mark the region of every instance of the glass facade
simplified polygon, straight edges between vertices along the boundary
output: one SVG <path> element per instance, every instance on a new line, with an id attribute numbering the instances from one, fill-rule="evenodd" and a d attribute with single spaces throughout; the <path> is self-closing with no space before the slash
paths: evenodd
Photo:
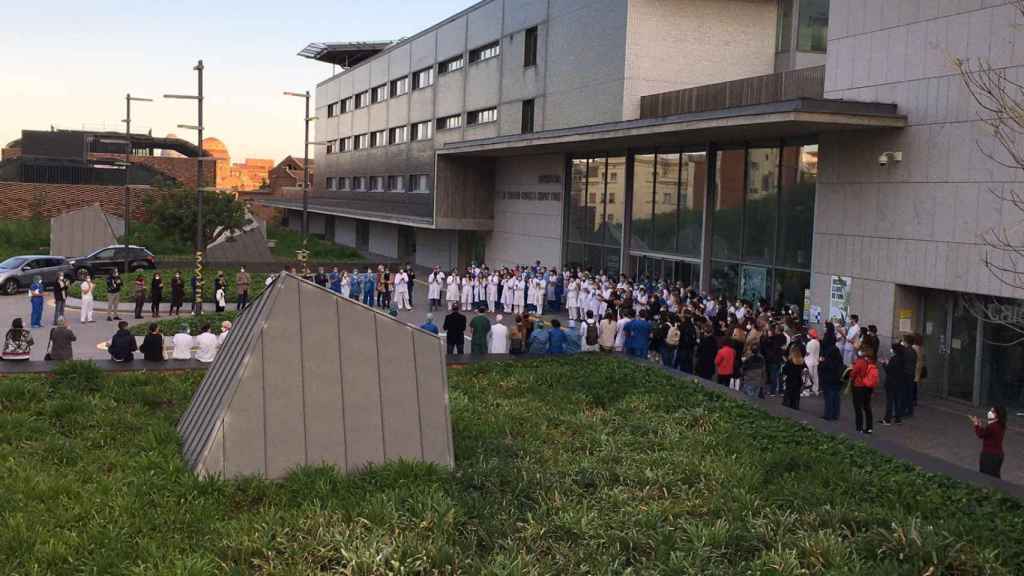
<path id="1" fill-rule="evenodd" d="M 780 0 L 779 4 L 778 13 L 776 42 L 776 52 L 787 52 L 791 50 L 792 34 L 793 4 L 794 0 Z"/>
<path id="2" fill-rule="evenodd" d="M 829 0 L 799 0 L 797 50 L 807 52 L 826 52 L 829 14 Z"/>
<path id="3" fill-rule="evenodd" d="M 666 279 L 708 289 L 715 294 L 803 307 L 805 295 L 809 289 L 815 188 L 817 172 L 817 146 L 778 145 L 696 151 L 673 149 L 632 152 L 624 156 L 575 158 L 570 161 L 571 179 L 566 201 L 566 234 L 565 263 L 618 272 L 620 255 L 628 256 L 624 272 Z M 701 262 L 710 260 L 711 266 L 702 277 Z"/>

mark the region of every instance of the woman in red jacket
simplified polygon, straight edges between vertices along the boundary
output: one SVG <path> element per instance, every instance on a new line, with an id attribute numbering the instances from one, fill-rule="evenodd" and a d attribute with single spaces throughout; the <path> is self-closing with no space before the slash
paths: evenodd
<path id="1" fill-rule="evenodd" d="M 983 474 L 1001 478 L 1001 467 L 1004 459 L 1003 442 L 1005 431 L 1006 409 L 1000 406 L 994 406 L 987 412 L 987 423 L 983 425 L 976 416 L 970 416 L 976 435 L 984 441 L 979 461 L 979 471 Z"/>
<path id="2" fill-rule="evenodd" d="M 718 383 L 725 386 L 729 386 L 733 375 L 736 356 L 735 348 L 732 346 L 732 342 L 726 341 L 719 349 L 715 358 L 715 363 Z"/>
<path id="3" fill-rule="evenodd" d="M 873 415 L 871 405 L 871 398 L 873 391 L 878 386 L 879 376 L 876 360 L 875 351 L 869 347 L 863 347 L 861 356 L 856 359 L 851 370 L 850 376 L 852 388 L 852 395 L 856 428 L 857 432 L 868 434 L 873 433 Z"/>

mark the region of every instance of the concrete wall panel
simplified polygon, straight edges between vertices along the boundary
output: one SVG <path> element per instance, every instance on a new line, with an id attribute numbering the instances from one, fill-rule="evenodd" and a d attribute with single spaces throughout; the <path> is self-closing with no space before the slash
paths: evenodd
<path id="1" fill-rule="evenodd" d="M 443 354 L 440 363 L 437 358 L 440 352 L 436 336 L 421 332 L 413 332 L 412 337 L 415 350 L 416 372 L 422 444 L 422 458 L 426 461 L 448 466 L 454 465 L 454 453 L 452 443 L 446 370 Z"/>
<path id="2" fill-rule="evenodd" d="M 118 243 L 115 234 L 123 233 L 123 219 L 105 215 L 98 205 L 90 205 L 77 210 L 67 212 L 50 219 L 50 255 L 73 257 L 86 255 L 97 249 Z M 119 226 L 120 230 L 116 232 L 112 226 L 112 220 L 114 225 Z"/>
<path id="3" fill-rule="evenodd" d="M 284 286 L 280 292 L 267 320 L 276 327 L 271 334 L 264 333 L 263 348 L 267 451 L 267 477 L 281 477 L 293 468 L 307 462 L 304 406 L 301 394 L 295 394 L 294 390 L 303 386 L 301 373 L 296 371 L 294 359 L 302 359 L 299 317 L 299 288 L 298 283 Z"/>
<path id="4" fill-rule="evenodd" d="M 372 310 L 353 305 L 341 307 L 341 319 L 337 326 L 341 347 L 341 359 L 345 432 L 348 467 L 349 471 L 359 470 L 368 464 L 383 462 L 385 455 L 383 441 L 383 425 L 381 411 L 381 394 L 379 386 L 367 385 L 368 383 L 379 382 L 378 345 L 375 333 L 375 318 Z"/>
<path id="5" fill-rule="evenodd" d="M 477 7 L 468 14 L 468 30 L 467 43 L 469 50 L 480 46 L 499 39 L 502 34 L 503 12 L 503 0 L 494 0 L 486 4 Z"/>
<path id="6" fill-rule="evenodd" d="M 378 357 L 380 374 L 381 403 L 385 457 L 389 459 L 401 459 L 418 460 L 422 458 L 422 445 L 420 433 L 420 413 L 416 373 L 416 359 L 414 354 L 412 336 L 408 329 L 382 316 L 376 316 L 376 335 L 379 353 Z"/>
<path id="7" fill-rule="evenodd" d="M 339 320 L 337 298 L 331 294 L 308 284 L 300 284 L 301 316 L 302 375 L 304 394 L 307 447 L 307 464 L 346 463 L 342 385 L 339 348 L 336 333 Z"/>
<path id="8" fill-rule="evenodd" d="M 253 346 L 245 363 L 245 371 L 239 382 L 238 391 L 229 404 L 223 425 L 224 445 L 225 453 L 230 454 L 225 463 L 224 477 L 250 476 L 263 474 L 266 469 L 265 422 L 262 338 L 258 338 Z"/>

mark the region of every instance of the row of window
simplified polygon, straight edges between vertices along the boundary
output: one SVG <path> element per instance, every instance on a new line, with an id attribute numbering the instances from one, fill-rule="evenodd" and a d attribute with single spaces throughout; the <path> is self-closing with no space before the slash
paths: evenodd
<path id="1" fill-rule="evenodd" d="M 326 189 L 331 191 L 407 192 L 424 193 L 430 192 L 431 179 L 429 174 L 414 174 L 409 176 L 397 175 L 380 176 L 326 177 Z"/>
<path id="2" fill-rule="evenodd" d="M 408 76 L 404 76 L 327 105 L 327 116 L 330 118 L 377 103 L 406 94 L 410 91 L 410 78 L 412 91 L 434 85 L 435 67 L 431 66 L 414 72 Z M 534 27 L 525 31 L 524 67 L 535 66 L 537 61 L 537 51 L 538 29 Z M 500 55 L 500 40 L 469 50 L 469 63 L 476 63 L 496 57 Z M 443 75 L 460 70 L 465 67 L 465 57 L 461 54 L 438 63 L 436 67 L 437 75 Z"/>
<path id="3" fill-rule="evenodd" d="M 328 141 L 326 143 L 326 153 L 331 154 L 384 146 L 402 144 L 410 141 L 420 141 L 432 139 L 433 133 L 433 127 L 435 123 L 428 120 L 416 123 Z M 467 125 L 474 126 L 497 121 L 498 115 L 497 107 L 484 109 L 468 112 L 466 116 Z M 436 126 L 438 130 L 456 129 L 462 126 L 462 114 L 457 114 L 436 119 Z M 533 101 L 530 99 L 530 127 L 532 132 L 532 113 Z"/>

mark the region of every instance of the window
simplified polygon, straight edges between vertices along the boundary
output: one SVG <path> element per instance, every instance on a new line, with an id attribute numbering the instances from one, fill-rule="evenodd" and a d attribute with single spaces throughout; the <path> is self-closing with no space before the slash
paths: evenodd
<path id="1" fill-rule="evenodd" d="M 371 93 L 371 103 L 378 103 L 383 101 L 387 99 L 388 95 L 388 88 L 387 84 L 383 84 L 372 88 Z"/>
<path id="2" fill-rule="evenodd" d="M 782 53 L 787 52 L 791 50 L 792 29 L 793 15 L 793 0 L 780 0 L 780 4 L 778 10 L 776 39 L 776 53 Z"/>
<path id="3" fill-rule="evenodd" d="M 349 177 L 338 177 L 338 190 L 349 190 Z"/>
<path id="4" fill-rule="evenodd" d="M 408 77 L 401 77 L 403 78 L 396 79 L 391 82 L 390 97 L 394 98 L 408 93 L 409 89 L 409 81 Z"/>
<path id="5" fill-rule="evenodd" d="M 338 140 L 331 140 L 326 142 L 326 154 L 333 154 L 338 152 Z"/>
<path id="6" fill-rule="evenodd" d="M 370 191 L 384 191 L 385 179 L 383 176 L 371 176 L 370 179 Z"/>
<path id="7" fill-rule="evenodd" d="M 429 87 L 434 83 L 434 70 L 432 66 L 413 73 L 412 80 L 414 90 Z"/>
<path id="8" fill-rule="evenodd" d="M 399 175 L 391 175 L 387 177 L 387 190 L 395 192 L 405 192 L 404 177 Z"/>
<path id="9" fill-rule="evenodd" d="M 467 115 L 467 125 L 476 125 L 493 122 L 497 120 L 497 108 L 490 108 L 469 112 Z"/>
<path id="10" fill-rule="evenodd" d="M 522 104 L 521 133 L 532 133 L 534 130 L 534 109 L 535 101 L 532 99 L 522 101 Z"/>
<path id="11" fill-rule="evenodd" d="M 341 138 L 338 142 L 337 152 L 350 152 L 353 148 L 353 137 L 345 137 L 347 138 Z"/>
<path id="12" fill-rule="evenodd" d="M 387 134 L 386 130 L 378 130 L 380 131 L 375 131 L 370 134 L 370 147 L 378 147 L 387 145 Z"/>
<path id="13" fill-rule="evenodd" d="M 345 113 L 350 112 L 353 108 L 353 97 L 349 97 L 340 101 L 340 113 L 344 114 Z"/>
<path id="14" fill-rule="evenodd" d="M 442 62 L 438 66 L 438 71 L 439 75 L 442 75 L 462 69 L 464 66 L 464 58 L 462 54 Z"/>
<path id="15" fill-rule="evenodd" d="M 472 50 L 469 53 L 469 58 L 470 64 L 498 56 L 500 52 L 500 41 L 496 41 Z"/>
<path id="16" fill-rule="evenodd" d="M 411 192 L 426 193 L 430 191 L 431 178 L 429 174 L 416 174 L 409 177 L 409 189 Z"/>
<path id="17" fill-rule="evenodd" d="M 339 113 L 340 102 L 336 102 L 328 104 L 327 109 L 327 114 L 328 118 L 336 117 Z"/>
<path id="18" fill-rule="evenodd" d="M 827 44 L 829 8 L 829 0 L 800 0 L 798 15 L 798 33 L 797 50 L 807 52 L 826 52 Z"/>
<path id="19" fill-rule="evenodd" d="M 351 189 L 355 191 L 361 191 L 365 189 L 364 187 L 365 183 L 364 181 L 364 177 L 359 176 L 355 176 L 351 178 Z"/>
<path id="20" fill-rule="evenodd" d="M 393 145 L 408 142 L 408 137 L 409 131 L 408 126 L 399 126 L 401 127 L 390 128 L 388 141 Z"/>
<path id="21" fill-rule="evenodd" d="M 437 129 L 440 130 L 453 129 L 461 127 L 462 123 L 462 118 L 461 114 L 453 115 L 437 119 Z"/>
<path id="22" fill-rule="evenodd" d="M 355 108 L 358 109 L 366 107 L 368 105 L 369 97 L 369 92 L 362 92 L 355 95 L 354 99 Z"/>
<path id="23" fill-rule="evenodd" d="M 524 55 L 524 67 L 529 67 L 537 65 L 538 40 L 538 27 L 533 27 L 525 30 Z"/>
<path id="24" fill-rule="evenodd" d="M 326 180 L 326 186 L 327 190 L 336 190 L 336 178 L 334 177 L 327 177 Z"/>
<path id="25" fill-rule="evenodd" d="M 361 134 L 354 137 L 354 150 L 361 150 L 369 147 L 369 134 Z"/>
<path id="26" fill-rule="evenodd" d="M 412 140 L 415 141 L 429 140 L 432 136 L 432 123 L 429 121 L 423 121 L 412 125 Z"/>

